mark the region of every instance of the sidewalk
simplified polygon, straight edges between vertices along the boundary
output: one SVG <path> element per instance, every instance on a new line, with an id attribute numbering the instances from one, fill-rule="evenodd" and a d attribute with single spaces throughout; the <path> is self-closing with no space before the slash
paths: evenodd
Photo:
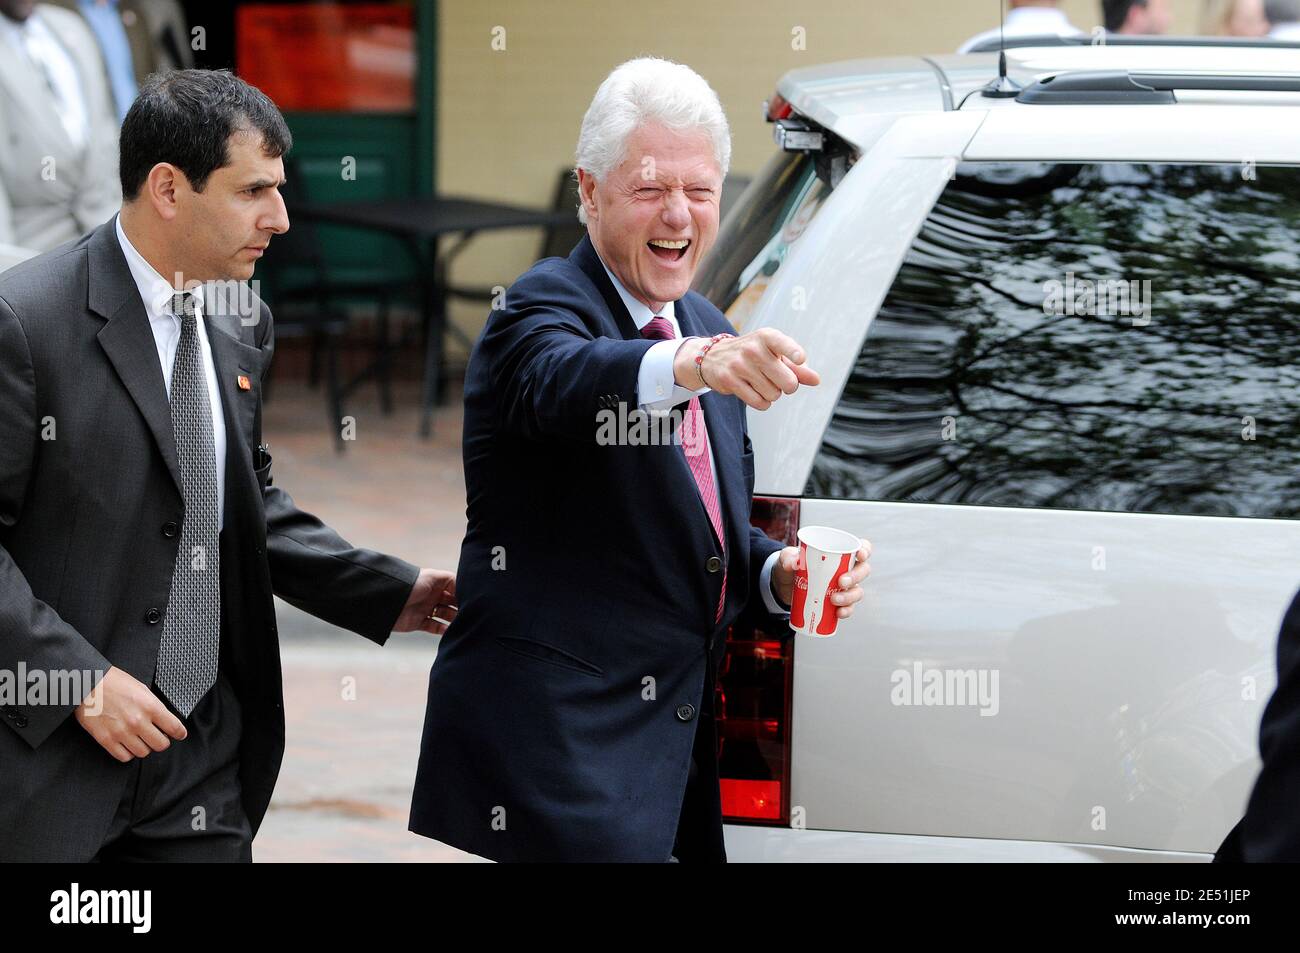
<path id="1" fill-rule="evenodd" d="M 422 634 L 396 635 L 382 648 L 277 601 L 285 685 L 286 753 L 274 798 L 254 845 L 255 861 L 477 861 L 476 857 L 408 832 L 406 826 L 419 746 L 429 667 L 436 654 L 436 637 Z M 295 381 L 279 381 L 265 406 L 264 435 L 274 457 L 274 483 L 352 542 L 396 555 L 423 566 L 455 569 L 465 525 L 465 497 L 460 451 L 461 413 L 459 405 L 440 409 L 431 441 L 417 438 L 417 389 L 396 387 L 394 415 L 383 417 L 373 387 L 351 397 L 345 410 L 356 419 L 356 436 L 342 456 L 334 452 L 322 393 Z"/>

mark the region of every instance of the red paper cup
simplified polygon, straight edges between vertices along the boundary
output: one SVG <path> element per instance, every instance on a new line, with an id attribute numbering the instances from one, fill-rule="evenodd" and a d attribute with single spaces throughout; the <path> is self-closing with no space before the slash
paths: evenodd
<path id="1" fill-rule="evenodd" d="M 832 593 L 840 590 L 838 579 L 853 568 L 856 554 L 862 544 L 859 538 L 841 530 L 822 526 L 806 526 L 797 532 L 800 547 L 789 626 L 796 632 L 816 637 L 829 637 L 835 634 L 838 622 L 837 607 L 829 600 Z"/>

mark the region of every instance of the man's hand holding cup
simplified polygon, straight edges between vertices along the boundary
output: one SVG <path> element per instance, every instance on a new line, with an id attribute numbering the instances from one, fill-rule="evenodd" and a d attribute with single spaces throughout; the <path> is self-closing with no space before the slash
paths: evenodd
<path id="1" fill-rule="evenodd" d="M 828 527 L 807 526 L 799 531 L 800 546 L 783 548 L 772 573 L 772 583 L 775 593 L 782 603 L 791 607 L 791 628 L 809 635 L 829 636 L 835 633 L 839 620 L 849 619 L 864 594 L 861 584 L 870 573 L 869 559 L 872 551 L 870 542 Z"/>

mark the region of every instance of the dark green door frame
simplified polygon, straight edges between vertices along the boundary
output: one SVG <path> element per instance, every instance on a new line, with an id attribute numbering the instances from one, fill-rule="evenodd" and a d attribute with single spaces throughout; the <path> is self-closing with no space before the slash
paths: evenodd
<path id="1" fill-rule="evenodd" d="M 416 131 L 416 194 L 427 196 L 435 194 L 437 186 L 436 164 L 437 158 L 437 90 L 438 0 L 417 0 L 416 19 L 417 24 Z"/>
<path id="2" fill-rule="evenodd" d="M 291 156 L 303 179 L 300 187 L 312 203 L 433 195 L 436 189 L 436 136 L 438 0 L 414 0 L 416 69 L 413 112 L 389 113 L 285 112 L 285 117 L 296 142 Z M 327 274 L 338 283 L 401 282 L 414 278 L 416 266 L 404 242 L 367 230 L 323 225 L 316 226 Z M 289 285 L 312 279 L 306 270 L 288 268 L 281 278 Z M 351 166 L 353 177 L 344 177 L 345 161 Z"/>

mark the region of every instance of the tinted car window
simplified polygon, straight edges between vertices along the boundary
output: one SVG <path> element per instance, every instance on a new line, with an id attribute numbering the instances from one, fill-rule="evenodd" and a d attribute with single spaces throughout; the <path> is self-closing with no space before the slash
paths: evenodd
<path id="1" fill-rule="evenodd" d="M 813 466 L 806 493 L 831 498 L 1045 507 L 1134 512 L 1294 518 L 1300 514 L 1300 170 L 1291 167 L 985 163 L 962 165 L 928 218 L 872 324 Z"/>
<path id="2" fill-rule="evenodd" d="M 784 261 L 790 247 L 800 237 L 830 191 L 827 180 L 818 176 L 814 157 L 809 153 L 778 152 L 768 161 L 720 231 L 717 242 L 702 265 L 695 282 L 695 289 L 708 298 L 742 331 L 767 286 Z"/>

